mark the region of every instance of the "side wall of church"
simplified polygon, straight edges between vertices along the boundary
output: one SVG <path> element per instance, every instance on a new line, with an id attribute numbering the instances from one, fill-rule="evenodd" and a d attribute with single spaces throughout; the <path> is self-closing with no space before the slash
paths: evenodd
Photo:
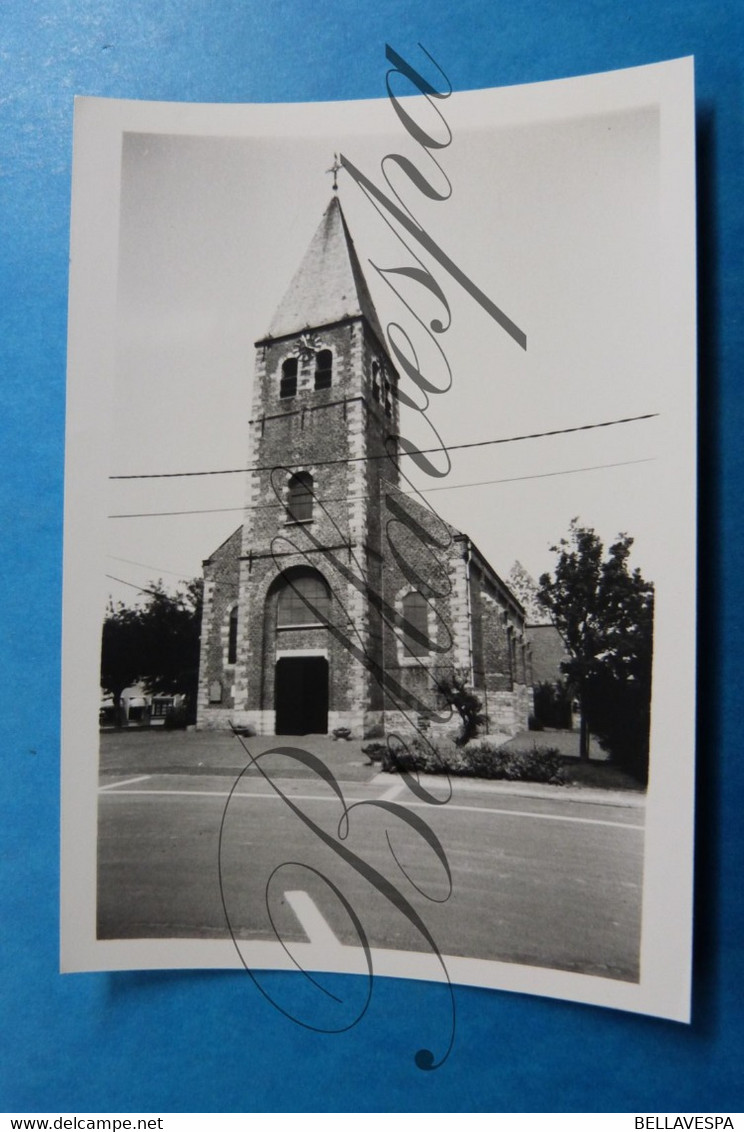
<path id="1" fill-rule="evenodd" d="M 489 720 L 489 731 L 512 735 L 527 728 L 529 716 L 533 709 L 529 645 L 526 636 L 523 615 L 506 596 L 494 577 L 477 562 L 472 562 L 470 569 L 471 603 L 473 611 L 474 637 L 474 686 L 482 698 L 484 710 Z"/>
<path id="2" fill-rule="evenodd" d="M 198 726 L 227 727 L 229 720 L 233 718 L 235 706 L 234 691 L 235 665 L 230 663 L 229 654 L 230 619 L 232 611 L 237 607 L 239 596 L 239 572 L 242 529 L 240 527 L 204 564 L 204 590 L 201 637 L 200 667 L 197 712 Z"/>
<path id="3" fill-rule="evenodd" d="M 386 599 L 400 618 L 387 632 L 385 640 L 385 670 L 389 680 L 385 704 L 385 723 L 388 730 L 410 731 L 424 723 L 430 733 L 458 734 L 460 718 L 452 716 L 436 686 L 441 678 L 462 672 L 480 697 L 489 720 L 488 731 L 512 734 L 526 728 L 532 708 L 528 651 L 522 614 L 504 586 L 471 556 L 469 540 L 445 524 L 415 500 L 391 490 L 383 501 L 383 513 L 394 521 L 385 527 L 388 541 L 384 570 Z M 407 657 L 402 640 L 402 599 L 415 589 L 429 601 L 428 620 L 429 647 L 424 657 Z"/>

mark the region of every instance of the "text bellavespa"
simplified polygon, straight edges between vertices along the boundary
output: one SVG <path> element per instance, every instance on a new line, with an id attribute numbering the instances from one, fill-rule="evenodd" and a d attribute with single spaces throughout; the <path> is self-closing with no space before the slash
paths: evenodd
<path id="1" fill-rule="evenodd" d="M 708 1115 L 680 1116 L 636 1116 L 634 1120 L 635 1129 L 658 1130 L 671 1130 L 678 1129 L 695 1130 L 699 1132 L 703 1130 L 735 1129 L 731 1116 L 712 1116 Z"/>

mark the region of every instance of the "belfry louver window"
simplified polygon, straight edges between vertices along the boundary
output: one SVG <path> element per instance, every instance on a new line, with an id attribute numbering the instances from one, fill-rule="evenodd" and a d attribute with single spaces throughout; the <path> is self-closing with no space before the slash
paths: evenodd
<path id="1" fill-rule="evenodd" d="M 332 383 L 332 374 L 333 356 L 330 350 L 326 349 L 318 352 L 316 359 L 315 377 L 314 388 L 317 390 L 330 388 Z"/>
<path id="2" fill-rule="evenodd" d="M 297 390 L 298 366 L 298 359 L 295 357 L 286 359 L 283 363 L 280 384 L 280 398 L 290 398 L 296 396 Z"/>

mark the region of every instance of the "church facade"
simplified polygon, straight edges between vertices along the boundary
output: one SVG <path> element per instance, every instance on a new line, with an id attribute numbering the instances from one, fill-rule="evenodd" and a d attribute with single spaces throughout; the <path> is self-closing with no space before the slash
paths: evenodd
<path id="1" fill-rule="evenodd" d="M 526 726 L 532 698 L 531 662 L 523 607 L 470 540 L 412 495 L 398 474 L 398 379 L 338 199 L 335 194 L 265 337 L 257 342 L 246 513 L 242 526 L 206 560 L 197 727 L 204 728 L 249 727 L 259 734 L 329 733 L 342 727 L 358 738 L 419 729 L 456 731 L 438 684 L 455 672 L 479 693 L 492 730 L 512 734 Z"/>

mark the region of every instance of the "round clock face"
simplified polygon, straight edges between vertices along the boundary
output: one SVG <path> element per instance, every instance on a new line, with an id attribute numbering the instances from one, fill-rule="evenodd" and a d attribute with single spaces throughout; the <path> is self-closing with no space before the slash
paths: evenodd
<path id="1" fill-rule="evenodd" d="M 300 352 L 307 357 L 316 354 L 320 348 L 320 343 L 316 334 L 303 334 L 300 339 Z"/>

